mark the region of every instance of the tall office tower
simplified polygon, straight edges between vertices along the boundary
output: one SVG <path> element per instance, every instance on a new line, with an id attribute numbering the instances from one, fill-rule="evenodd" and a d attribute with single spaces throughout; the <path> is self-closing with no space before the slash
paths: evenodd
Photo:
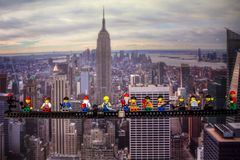
<path id="1" fill-rule="evenodd" d="M 202 125 L 201 120 L 201 118 L 199 117 L 189 117 L 188 120 L 188 127 L 189 143 L 190 141 L 189 145 L 190 151 L 195 158 L 196 156 L 196 150 L 198 146 L 198 139 L 200 136 L 200 135 L 202 128 L 201 123 Z"/>
<path id="2" fill-rule="evenodd" d="M 80 80 L 80 93 L 84 95 L 88 95 L 89 93 L 89 80 L 90 82 L 89 74 L 90 68 L 88 67 L 83 67 L 82 69 L 81 67 Z"/>
<path id="3" fill-rule="evenodd" d="M 37 87 L 36 80 L 34 79 L 29 79 L 24 87 L 24 97 L 26 98 L 27 96 L 31 98 L 31 101 L 33 106 L 33 110 L 35 110 L 39 109 L 40 104 L 38 103 L 37 102 Z M 36 135 L 37 133 L 38 126 L 37 121 L 39 120 L 35 119 L 26 119 L 26 134 L 32 135 Z"/>
<path id="4" fill-rule="evenodd" d="M 227 81 L 227 87 L 228 87 L 227 91 L 229 91 L 230 85 L 231 84 L 234 71 L 234 69 L 237 57 L 237 53 L 240 48 L 240 35 L 228 29 L 226 29 L 227 35 L 227 63 L 228 71 L 227 76 L 228 74 Z"/>
<path id="5" fill-rule="evenodd" d="M 73 64 L 69 59 L 68 64 L 68 68 L 67 72 L 68 70 L 67 74 L 68 72 L 67 76 L 69 83 L 69 94 L 71 95 L 75 95 L 76 91 L 76 87 L 74 87 L 74 73 L 75 67 L 73 67 Z"/>
<path id="6" fill-rule="evenodd" d="M 236 92 L 237 102 L 238 106 L 240 106 L 240 49 L 237 53 L 237 55 L 235 63 L 233 70 L 233 74 L 230 85 L 230 90 L 234 90 Z"/>
<path id="7" fill-rule="evenodd" d="M 129 129 L 130 151 L 131 159 L 135 160 L 136 159 L 170 159 L 170 149 L 171 151 L 170 142 L 170 118 L 156 118 L 158 119 L 149 118 L 147 119 L 130 119 L 129 125 Z M 137 103 L 141 105 L 142 101 L 147 95 L 151 97 L 151 100 L 154 106 L 156 106 L 158 95 L 162 95 L 166 101 L 169 99 L 169 87 L 165 87 L 150 85 L 147 87 L 138 87 L 129 85 L 129 92 L 130 96 L 135 96 L 137 99 Z M 166 109 L 169 109 L 169 106 L 166 106 Z"/>
<path id="8" fill-rule="evenodd" d="M 38 135 L 41 139 L 43 142 L 44 143 L 48 143 L 50 140 L 50 135 L 49 120 L 47 119 L 42 119 L 38 121 Z"/>
<path id="9" fill-rule="evenodd" d="M 115 159 L 114 156 L 114 149 L 113 147 L 109 147 L 107 144 L 108 139 L 107 138 L 109 137 L 107 133 L 104 133 L 103 129 L 97 128 L 93 128 L 95 129 L 91 129 L 90 134 L 84 134 L 84 137 L 82 147 L 82 151 L 81 149 L 82 154 L 81 159 L 86 160 L 90 160 L 95 159 L 102 160 Z"/>
<path id="10" fill-rule="evenodd" d="M 71 154 L 75 151 L 67 148 L 71 148 L 76 145 L 75 143 L 71 144 L 68 142 L 68 138 L 67 138 L 70 133 L 69 126 L 70 128 L 70 120 L 68 119 L 56 119 L 52 120 L 52 136 L 53 154 L 60 154 L 58 155 L 65 154 Z M 52 82 L 51 100 L 52 104 L 52 110 L 55 111 L 59 111 L 60 109 L 60 105 L 58 104 L 62 103 L 63 99 L 65 96 L 69 96 L 69 83 L 65 74 L 59 74 L 55 73 L 58 75 L 54 75 Z"/>
<path id="11" fill-rule="evenodd" d="M 9 151 L 14 154 L 21 154 L 23 148 L 20 146 L 23 146 L 23 132 L 24 130 L 23 123 L 19 121 L 10 121 L 9 123 L 8 130 L 9 140 L 8 138 L 9 146 Z"/>
<path id="12" fill-rule="evenodd" d="M 7 74 L 0 74 L 0 93 L 5 93 L 6 92 L 7 84 Z"/>
<path id="13" fill-rule="evenodd" d="M 32 136 L 26 135 L 24 138 L 24 142 L 26 149 L 27 147 L 26 157 L 27 159 L 38 160 L 44 160 L 45 158 L 44 154 L 45 150 L 44 150 L 42 141 L 38 138 L 34 136 Z"/>
<path id="14" fill-rule="evenodd" d="M 235 90 L 235 92 L 239 92 L 240 88 L 239 77 L 239 56 L 238 56 L 240 53 L 239 54 L 240 46 L 240 35 L 228 29 L 227 30 L 227 65 L 228 69 L 227 76 L 227 97 L 231 89 Z M 229 122 L 240 122 L 240 116 L 234 116 L 230 117 L 228 117 L 225 119 Z M 239 106 L 240 104 L 240 94 L 238 94 L 237 97 L 237 102 Z"/>
<path id="15" fill-rule="evenodd" d="M 187 96 L 189 93 L 189 89 L 190 75 L 190 66 L 187 64 L 181 64 L 180 73 L 181 88 L 182 87 L 184 87 L 186 90 Z"/>
<path id="16" fill-rule="evenodd" d="M 37 107 L 37 87 L 36 80 L 32 79 L 29 79 L 24 87 L 24 94 L 26 98 L 27 96 L 31 97 L 31 101 L 33 105 L 34 108 L 32 109 L 40 109 L 38 108 Z"/>
<path id="17" fill-rule="evenodd" d="M 111 61 L 112 61 L 111 55 L 111 51 L 110 36 L 107 30 L 106 29 L 105 24 L 104 9 L 103 11 L 102 28 L 99 33 L 98 35 L 96 53 L 96 70 L 97 78 L 96 99 L 98 104 L 100 104 L 102 102 L 102 98 L 106 95 L 110 97 L 111 97 L 111 93 L 112 77 L 112 65 Z"/>
<path id="18" fill-rule="evenodd" d="M 229 131 L 229 128 L 221 127 L 218 129 L 212 127 L 204 129 L 204 160 L 212 160 L 219 159 L 217 160 L 239 159 L 240 155 L 240 139 L 239 135 L 236 137 L 232 136 L 235 134 L 236 136 L 236 132 L 239 133 L 239 123 L 237 124 L 235 123 L 234 127 L 235 129 Z M 237 127 L 236 129 L 235 127 L 236 125 Z M 226 136 L 228 137 L 223 137 Z"/>
<path id="19" fill-rule="evenodd" d="M 165 69 L 164 66 L 165 68 L 165 63 L 163 62 L 159 62 L 158 64 L 157 62 L 157 68 L 158 78 L 158 82 L 161 86 L 164 82 Z"/>
<path id="20" fill-rule="evenodd" d="M 215 105 L 216 109 L 224 109 L 226 108 L 225 104 L 226 98 L 226 87 L 227 81 L 226 77 L 217 77 L 219 78 L 215 78 L 214 81 L 209 82 L 208 85 L 208 94 L 212 95 L 215 99 Z M 213 123 L 224 123 L 226 119 L 226 117 L 208 117 L 208 122 Z"/>
<path id="21" fill-rule="evenodd" d="M 131 74 L 133 75 L 130 75 L 130 85 L 132 86 L 136 86 L 137 84 L 141 84 L 142 81 L 140 75 L 135 74 Z"/>
<path id="22" fill-rule="evenodd" d="M 171 154 L 172 153 L 171 155 L 172 159 L 177 160 L 182 160 L 183 158 L 182 148 L 183 146 L 183 141 L 181 137 L 181 135 L 175 135 L 171 137 L 171 146 L 172 150 Z"/>
<path id="23" fill-rule="evenodd" d="M 108 137 L 106 141 L 107 144 L 109 148 L 113 146 L 114 144 L 115 146 L 115 126 L 112 122 L 108 121 L 107 120 L 108 125 L 107 126 L 107 131 Z"/>
<path id="24" fill-rule="evenodd" d="M 7 135 L 8 131 L 8 119 L 4 118 L 4 112 L 8 110 L 8 104 L 6 102 L 7 98 L 3 96 L 0 96 L 0 123 L 3 123 L 4 133 L 7 133 L 5 134 L 4 135 L 4 141 L 5 139 L 4 145 L 5 151 L 5 155 L 7 155 L 8 151 L 8 133 Z M 7 89 L 7 75 L 5 74 L 0 74 L 0 93 L 6 93 Z"/>
<path id="25" fill-rule="evenodd" d="M 3 160 L 5 159 L 5 146 L 4 148 L 5 144 L 4 146 L 5 141 L 4 136 L 4 123 L 0 123 L 0 159 Z"/>
<path id="26" fill-rule="evenodd" d="M 65 143 L 64 147 L 65 147 L 64 149 L 66 154 L 69 155 L 76 155 L 77 153 L 77 134 L 76 125 L 75 123 L 71 123 L 67 126 L 69 127 L 64 129 L 68 129 L 65 132 L 66 136 L 65 134 L 65 140 L 64 144 Z"/>
<path id="27" fill-rule="evenodd" d="M 183 88 L 184 87 L 186 91 L 186 96 L 188 96 L 190 91 L 189 89 L 190 87 L 189 88 L 190 83 L 189 85 L 190 79 L 190 66 L 187 64 L 181 64 L 180 73 L 181 88 Z M 184 117 L 181 120 L 181 121 L 183 128 L 183 132 L 188 132 L 188 118 Z"/>
<path id="28" fill-rule="evenodd" d="M 202 61 L 202 57 L 201 50 L 199 47 L 197 52 L 198 60 L 198 61 Z"/>

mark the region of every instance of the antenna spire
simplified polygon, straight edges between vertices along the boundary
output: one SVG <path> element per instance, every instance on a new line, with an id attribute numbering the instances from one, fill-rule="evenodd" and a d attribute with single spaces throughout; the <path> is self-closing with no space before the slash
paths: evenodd
<path id="1" fill-rule="evenodd" d="M 102 30 L 105 30 L 105 10 L 103 5 L 103 13 L 102 26 Z"/>

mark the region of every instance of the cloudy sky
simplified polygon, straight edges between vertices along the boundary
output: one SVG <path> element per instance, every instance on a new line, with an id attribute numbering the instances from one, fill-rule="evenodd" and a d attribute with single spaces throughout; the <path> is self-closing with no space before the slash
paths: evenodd
<path id="1" fill-rule="evenodd" d="M 69 51 L 84 50 L 88 48 L 92 49 L 96 48 L 96 41 L 98 33 L 101 27 L 102 11 L 102 6 L 105 5 L 106 20 L 107 30 L 110 32 L 112 48 L 113 50 L 124 49 L 187 49 L 206 48 L 219 49 L 226 48 L 226 39 L 224 26 L 240 33 L 240 5 L 239 0 L 0 0 L 0 53 L 18 53 L 31 52 L 54 51 Z"/>

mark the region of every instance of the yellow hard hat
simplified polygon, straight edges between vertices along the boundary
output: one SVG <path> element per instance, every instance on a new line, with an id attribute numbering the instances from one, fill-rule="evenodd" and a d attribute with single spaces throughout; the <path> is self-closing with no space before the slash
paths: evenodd
<path id="1" fill-rule="evenodd" d="M 103 100 L 109 100 L 109 97 L 108 96 L 104 96 Z"/>

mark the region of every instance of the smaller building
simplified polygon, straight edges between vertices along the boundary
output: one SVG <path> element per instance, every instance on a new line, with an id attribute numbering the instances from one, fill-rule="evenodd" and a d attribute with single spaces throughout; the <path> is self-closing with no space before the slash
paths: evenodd
<path id="1" fill-rule="evenodd" d="M 208 127 L 210 128 L 205 128 L 204 133 L 204 160 L 210 160 L 214 159 L 223 160 L 229 160 L 227 159 L 235 160 L 239 159 L 240 155 L 240 137 L 239 137 L 234 134 L 235 135 L 231 138 L 224 138 L 224 130 L 222 130 L 223 134 L 220 134 L 219 129 L 212 127 Z M 227 128 L 229 125 L 228 123 Z"/>

